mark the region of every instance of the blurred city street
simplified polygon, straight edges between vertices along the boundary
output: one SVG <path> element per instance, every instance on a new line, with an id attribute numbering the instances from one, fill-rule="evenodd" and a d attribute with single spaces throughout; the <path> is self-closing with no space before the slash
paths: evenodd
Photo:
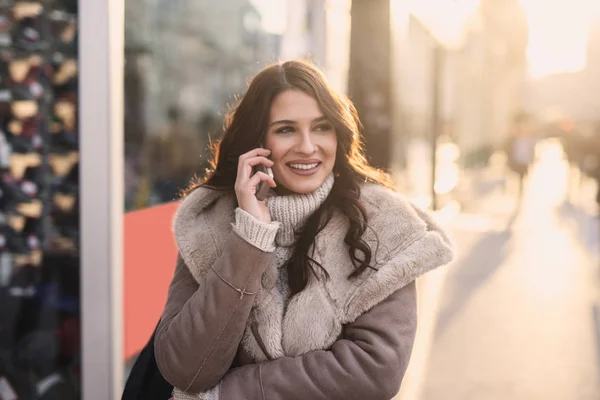
<path id="1" fill-rule="evenodd" d="M 507 187 L 497 183 L 483 195 L 475 197 L 450 223 L 458 248 L 458 259 L 449 266 L 439 286 L 437 304 L 432 321 L 423 320 L 431 338 L 418 340 L 414 355 L 419 383 L 406 383 L 410 392 L 401 399 L 438 400 L 505 400 L 600 399 L 600 256 L 600 220 L 595 217 L 592 190 L 587 181 L 580 185 L 568 179 L 569 168 L 558 142 L 549 140 L 538 146 L 538 157 L 526 186 L 520 207 L 509 178 Z"/>
<path id="2" fill-rule="evenodd" d="M 222 381 L 230 368 L 273 358 L 273 376 L 286 378 L 289 364 L 314 378 L 314 391 L 289 391 L 290 385 L 259 385 L 263 391 L 250 399 L 313 398 L 344 400 L 360 395 L 338 371 L 354 362 L 365 369 L 351 377 L 359 389 L 371 390 L 377 377 L 367 366 L 379 367 L 379 389 L 400 388 L 393 400 L 600 400 L 600 0 L 123 0 L 0 0 L 0 400 L 170 399 L 174 389 L 204 390 Z M 398 217 L 398 258 L 413 260 L 381 271 L 365 271 L 382 290 L 372 297 L 364 317 L 350 305 L 361 303 L 359 294 L 379 290 L 336 278 L 338 268 L 377 263 L 378 243 L 370 240 L 379 227 L 354 212 L 361 203 L 368 212 L 372 198 L 356 187 L 389 173 L 398 192 L 418 207 L 431 213 L 456 243 L 456 258 L 447 266 L 447 242 L 434 233 L 408 234 L 415 218 Z M 274 358 L 333 350 L 333 335 L 339 321 L 373 321 L 373 315 L 392 332 L 412 336 L 414 305 L 405 305 L 405 315 L 379 316 L 389 279 L 416 277 L 418 325 L 413 349 L 389 353 L 400 360 L 383 363 L 376 355 L 388 351 L 385 335 L 369 349 L 356 345 L 350 355 L 306 370 L 314 354 L 293 363 Z M 217 267 L 230 261 L 252 262 L 258 249 L 275 252 L 279 269 L 268 268 L 262 283 L 274 283 L 271 313 L 246 301 L 256 276 L 241 277 L 251 266 L 241 264 L 222 277 Z M 259 157 L 248 161 L 272 166 L 275 200 L 258 216 L 249 210 L 258 204 L 239 184 L 260 168 L 244 168 L 240 156 L 259 146 L 270 151 L 270 163 Z M 326 223 L 333 234 L 318 269 L 336 280 L 322 286 L 311 255 Z M 184 352 L 175 330 L 156 328 L 184 323 L 190 317 L 194 327 L 222 324 L 222 329 L 199 329 Z M 233 251 L 219 239 L 230 221 L 244 244 Z M 231 306 L 229 285 L 242 296 L 227 320 L 219 312 Z M 353 259 L 328 257 L 334 246 L 346 246 Z M 190 307 L 183 299 L 211 297 L 205 308 Z M 421 242 L 439 246 L 412 257 Z M 380 332 L 378 324 L 361 327 L 374 339 Z M 289 332 L 308 332 L 302 347 Z M 154 334 L 165 355 L 154 355 Z M 182 215 L 195 208 L 198 224 Z M 190 235 L 215 232 L 208 242 Z M 267 229 L 258 221 L 268 214 L 273 224 Z M 285 213 L 274 212 L 277 204 L 291 204 Z M 126 382 L 137 394 L 122 395 Z M 206 361 L 199 370 L 188 358 Z M 338 340 L 363 340 L 343 333 Z"/>

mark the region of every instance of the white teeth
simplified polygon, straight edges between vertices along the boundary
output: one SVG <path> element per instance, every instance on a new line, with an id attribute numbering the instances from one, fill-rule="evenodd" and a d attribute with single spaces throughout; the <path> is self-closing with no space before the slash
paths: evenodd
<path id="1" fill-rule="evenodd" d="M 296 169 L 307 170 L 312 169 L 318 166 L 318 163 L 315 163 L 311 164 L 289 164 L 290 167 Z"/>

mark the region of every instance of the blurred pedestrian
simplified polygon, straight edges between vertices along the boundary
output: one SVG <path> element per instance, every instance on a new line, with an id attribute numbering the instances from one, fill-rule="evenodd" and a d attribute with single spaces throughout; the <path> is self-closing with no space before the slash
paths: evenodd
<path id="1" fill-rule="evenodd" d="M 524 191 L 524 183 L 530 168 L 534 160 L 535 148 L 537 141 L 535 134 L 532 115 L 522 112 L 515 116 L 511 132 L 507 141 L 505 150 L 507 155 L 508 167 L 517 175 L 518 181 L 518 198 L 521 199 Z"/>
<path id="2" fill-rule="evenodd" d="M 589 150 L 589 141 L 577 127 L 575 122 L 570 118 L 564 118 L 559 125 L 559 131 L 561 135 L 561 141 L 565 155 L 568 161 L 569 166 L 568 175 L 568 193 L 569 199 L 572 199 L 573 189 L 578 196 L 583 180 L 583 176 L 587 174 L 587 162 Z"/>
<path id="3" fill-rule="evenodd" d="M 586 168 L 590 177 L 596 181 L 596 201 L 598 208 L 598 216 L 600 216 L 600 122 L 596 124 L 596 128 L 592 136 L 589 141 L 588 151 L 588 155 L 586 158 Z"/>

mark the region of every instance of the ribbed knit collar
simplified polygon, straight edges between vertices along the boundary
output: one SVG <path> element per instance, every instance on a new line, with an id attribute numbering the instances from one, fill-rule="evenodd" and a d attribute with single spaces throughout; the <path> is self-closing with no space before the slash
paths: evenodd
<path id="1" fill-rule="evenodd" d="M 270 212 L 272 220 L 280 222 L 282 225 L 277 234 L 275 241 L 278 246 L 292 246 L 296 241 L 295 232 L 304 225 L 309 216 L 317 210 L 328 196 L 334 184 L 334 176 L 332 172 L 326 179 L 322 185 L 314 192 L 306 194 L 296 194 L 268 197 L 266 202 Z"/>

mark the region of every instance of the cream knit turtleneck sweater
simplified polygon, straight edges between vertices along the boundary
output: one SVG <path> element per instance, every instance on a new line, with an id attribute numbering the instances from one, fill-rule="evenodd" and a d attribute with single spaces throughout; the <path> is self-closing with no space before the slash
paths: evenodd
<path id="1" fill-rule="evenodd" d="M 264 251 L 276 251 L 277 266 L 281 268 L 291 255 L 296 241 L 296 233 L 306 222 L 309 217 L 320 207 L 331 191 L 334 181 L 334 177 L 331 173 L 319 188 L 314 192 L 306 194 L 276 195 L 268 197 L 266 201 L 271 216 L 272 222 L 268 224 L 258 220 L 240 208 L 236 208 L 234 229 L 241 237 L 254 246 Z M 280 270 L 278 285 L 285 299 L 287 292 L 287 278 L 284 270 Z"/>
<path id="2" fill-rule="evenodd" d="M 281 196 L 275 196 L 267 198 L 266 202 L 270 212 L 272 220 L 281 223 L 280 228 L 276 236 L 275 241 L 277 247 L 281 246 L 288 247 L 293 246 L 296 240 L 295 233 L 304 226 L 307 220 L 322 204 L 329 194 L 333 186 L 334 180 L 332 173 L 315 192 L 307 194 L 296 194 Z"/>

